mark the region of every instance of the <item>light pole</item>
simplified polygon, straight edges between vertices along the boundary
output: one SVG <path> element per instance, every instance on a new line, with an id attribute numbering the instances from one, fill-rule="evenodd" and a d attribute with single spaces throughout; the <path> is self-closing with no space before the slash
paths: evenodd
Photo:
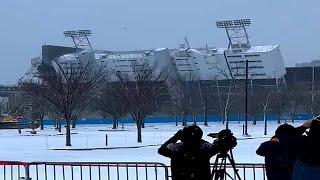
<path id="1" fill-rule="evenodd" d="M 245 76 L 246 74 L 245 85 L 245 122 L 244 135 L 248 135 L 248 129 L 247 131 L 248 121 L 248 60 L 244 61 L 246 62 L 246 71 Z"/>

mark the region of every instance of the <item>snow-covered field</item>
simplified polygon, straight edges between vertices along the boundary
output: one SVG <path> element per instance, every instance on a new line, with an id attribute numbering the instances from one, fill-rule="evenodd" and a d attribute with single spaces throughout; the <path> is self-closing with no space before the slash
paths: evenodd
<path id="1" fill-rule="evenodd" d="M 65 147 L 65 132 L 60 133 L 54 130 L 53 126 L 46 126 L 44 130 L 37 130 L 37 135 L 31 135 L 28 129 L 23 130 L 22 134 L 18 134 L 17 130 L 0 130 L 0 161 L 16 161 L 33 162 L 37 161 L 64 162 L 157 162 L 169 165 L 170 160 L 157 154 L 158 147 L 178 130 L 183 127 L 172 124 L 153 124 L 149 123 L 143 130 L 143 143 L 136 143 L 136 128 L 134 124 L 127 124 L 124 129 L 112 130 L 110 125 L 82 125 L 72 130 L 72 147 Z M 129 179 L 150 180 L 157 179 L 161 180 L 167 177 L 165 172 L 166 168 L 157 163 L 157 168 L 153 165 L 147 168 L 144 164 L 139 163 L 140 167 L 136 164 L 129 168 L 126 164 L 122 165 L 93 166 L 89 165 L 81 166 L 68 165 L 59 163 L 59 165 L 46 165 L 42 164 L 30 166 L 30 176 L 32 179 L 47 180 L 62 180 L 71 179 L 96 180 L 105 179 L 116 180 Z M 229 127 L 238 139 L 238 144 L 233 151 L 236 163 L 263 163 L 263 158 L 256 155 L 255 151 L 262 142 L 270 139 L 278 125 L 276 122 L 268 122 L 268 136 L 263 136 L 263 122 L 259 122 L 255 125 L 250 124 L 248 130 L 250 137 L 242 137 L 242 123 L 231 122 Z M 26 174 L 25 167 L 21 166 L 0 165 L 0 180 L 15 179 L 19 179 Z M 238 167 L 239 174 L 247 179 L 264 179 L 265 172 L 262 168 Z M 205 136 L 211 132 L 218 132 L 224 128 L 221 122 L 216 122 L 207 127 L 200 125 L 204 132 L 204 139 L 212 143 L 212 138 Z M 107 133 L 108 139 L 108 146 L 105 145 L 105 139 Z M 302 125 L 301 121 L 293 124 L 295 126 Z M 229 168 L 227 171 L 232 175 L 233 171 Z M 215 157 L 210 160 L 214 161 Z"/>
<path id="2" fill-rule="evenodd" d="M 60 133 L 54 130 L 53 126 L 48 126 L 43 130 L 37 130 L 37 135 L 31 135 L 27 129 L 22 130 L 22 134 L 18 134 L 17 130 L 0 130 L 0 141 L 1 145 L 0 152 L 0 160 L 17 161 L 24 161 L 28 162 L 35 161 L 88 161 L 111 162 L 135 162 L 150 161 L 168 164 L 170 160 L 157 154 L 157 149 L 159 145 L 169 138 L 178 130 L 183 127 L 172 124 L 153 124 L 146 124 L 146 128 L 142 130 L 143 143 L 136 143 L 136 127 L 132 124 L 126 124 L 124 129 L 112 130 L 110 125 L 93 125 L 87 126 L 83 125 L 79 126 L 72 130 L 72 147 L 65 147 L 65 138 L 64 131 Z M 248 131 L 251 137 L 242 137 L 242 123 L 230 122 L 230 128 L 238 139 L 238 144 L 234 150 L 234 157 L 237 163 L 263 163 L 263 158 L 256 155 L 255 151 L 261 142 L 268 140 L 273 134 L 278 124 L 275 122 L 268 122 L 268 136 L 263 136 L 263 122 L 259 122 L 256 126 L 249 123 Z M 211 132 L 217 132 L 225 127 L 221 122 L 215 122 L 206 127 L 199 123 L 204 132 L 204 139 L 212 143 L 212 138 L 205 136 Z M 108 146 L 105 145 L 105 139 L 106 133 L 108 136 Z M 302 125 L 302 121 L 297 121 L 294 126 Z M 136 146 L 147 146 L 138 148 L 124 148 L 127 147 L 134 147 Z M 114 147 L 123 147 L 118 149 L 111 149 Z M 107 148 L 105 149 L 90 149 L 92 148 Z M 71 150 L 60 150 L 66 148 Z"/>

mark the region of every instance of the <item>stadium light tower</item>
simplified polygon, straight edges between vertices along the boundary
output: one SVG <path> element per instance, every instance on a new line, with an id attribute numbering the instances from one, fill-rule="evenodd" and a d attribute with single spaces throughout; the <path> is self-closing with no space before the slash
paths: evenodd
<path id="1" fill-rule="evenodd" d="M 224 54 L 225 58 L 229 71 L 230 75 L 234 81 L 231 69 L 229 63 L 227 59 L 226 53 L 231 50 L 235 53 L 240 52 L 243 50 L 249 49 L 251 47 L 246 29 L 246 27 L 251 25 L 251 20 L 249 19 L 241 19 L 237 20 L 217 21 L 216 24 L 217 28 L 220 28 L 225 29 L 229 42 L 228 50 L 224 51 Z M 247 128 L 248 126 L 248 74 L 249 64 L 248 66 L 249 61 L 247 59 L 245 60 L 246 66 L 245 64 L 246 70 L 245 99 L 245 119 L 244 130 L 243 134 L 247 136 L 248 136 Z"/>
<path id="2" fill-rule="evenodd" d="M 230 50 L 230 48 L 235 52 L 239 52 L 243 50 L 244 49 L 249 49 L 251 46 L 249 40 L 248 33 L 247 35 L 246 27 L 251 25 L 251 19 L 240 19 L 238 20 L 233 20 L 221 21 L 217 21 L 216 24 L 217 28 L 220 28 L 225 29 L 229 41 L 229 45 L 228 50 Z"/>
<path id="3" fill-rule="evenodd" d="M 78 30 L 76 31 L 65 31 L 63 32 L 65 36 L 71 38 L 73 42 L 76 49 L 85 49 L 92 50 L 92 47 L 90 41 L 88 37 L 92 34 L 92 31 L 90 30 Z"/>

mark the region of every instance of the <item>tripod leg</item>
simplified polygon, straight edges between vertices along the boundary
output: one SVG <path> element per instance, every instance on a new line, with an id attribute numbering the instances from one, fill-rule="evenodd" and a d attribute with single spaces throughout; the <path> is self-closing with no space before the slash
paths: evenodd
<path id="1" fill-rule="evenodd" d="M 216 180 L 216 176 L 219 166 L 218 168 L 219 164 L 219 160 L 220 156 L 219 153 L 216 157 L 213 168 L 211 174 L 211 179 L 212 179 Z"/>
<path id="2" fill-rule="evenodd" d="M 225 174 L 226 162 L 226 158 L 225 156 L 221 156 L 219 153 L 216 158 L 214 166 L 212 171 L 211 178 L 211 179 L 216 180 L 224 180 Z M 221 162 L 218 161 L 221 160 Z"/>
<path id="3" fill-rule="evenodd" d="M 217 156 L 214 162 L 214 164 L 212 168 L 211 175 L 211 179 L 215 178 L 214 177 L 214 175 L 216 171 L 218 159 L 218 156 Z"/>
<path id="4" fill-rule="evenodd" d="M 235 174 L 238 179 L 239 180 L 241 180 L 241 178 L 238 172 L 238 169 L 236 169 L 235 162 L 233 156 L 232 150 L 230 150 L 231 157 L 228 153 L 228 156 L 227 157 L 230 162 L 230 163 Z"/>

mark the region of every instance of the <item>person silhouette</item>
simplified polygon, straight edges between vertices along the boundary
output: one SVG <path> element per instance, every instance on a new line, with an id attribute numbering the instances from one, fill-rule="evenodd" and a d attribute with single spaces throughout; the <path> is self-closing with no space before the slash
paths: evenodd
<path id="1" fill-rule="evenodd" d="M 171 159 L 171 170 L 172 180 L 211 180 L 210 163 L 210 158 L 218 153 L 218 149 L 212 144 L 202 139 L 203 132 L 199 126 L 195 125 L 189 125 L 180 130 L 172 137 L 168 140 L 158 149 L 158 154 L 162 155 Z"/>
<path id="2" fill-rule="evenodd" d="M 296 148 L 298 151 L 298 158 L 294 166 L 292 178 L 292 180 L 299 180 L 303 179 L 314 180 L 319 180 L 320 178 L 320 140 L 319 142 L 320 136 L 320 116 L 318 116 L 313 119 L 304 123 L 303 127 L 304 126 L 310 130 L 308 131 L 307 131 L 302 135 L 296 139 Z"/>
<path id="3" fill-rule="evenodd" d="M 257 154 L 265 157 L 265 161 L 266 173 L 268 180 L 291 180 L 292 173 L 294 164 L 296 160 L 297 155 L 297 151 L 295 149 L 293 144 L 293 140 L 295 140 L 296 134 L 296 129 L 292 125 L 286 124 L 282 124 L 276 129 L 275 134 L 270 140 L 262 143 L 256 151 Z"/>

